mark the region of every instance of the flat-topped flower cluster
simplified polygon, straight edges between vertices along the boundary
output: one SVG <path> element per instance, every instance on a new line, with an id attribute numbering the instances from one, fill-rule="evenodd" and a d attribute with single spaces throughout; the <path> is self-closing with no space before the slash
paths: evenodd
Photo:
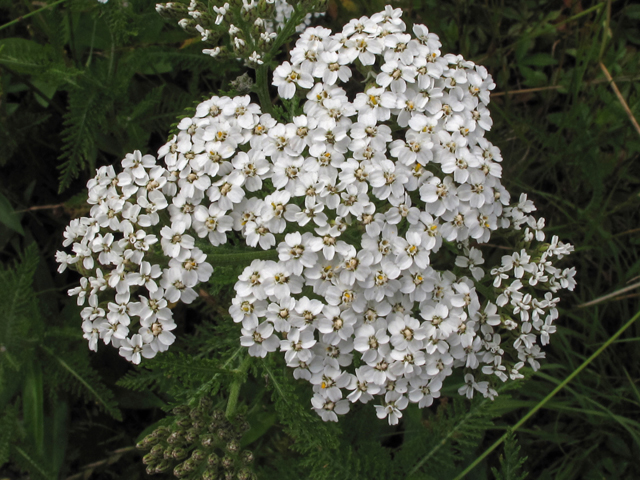
<path id="1" fill-rule="evenodd" d="M 304 31 L 287 61 L 275 69 L 273 83 L 282 99 L 302 100 L 301 113 L 284 124 L 252 102 L 250 97 L 213 97 L 197 106 L 195 115 L 178 123 L 179 133 L 159 151 L 160 167 L 153 156 L 129 155 L 122 161 L 122 174 L 104 166 L 88 185 L 91 217 L 73 221 L 65 235 L 75 254 L 58 253 L 62 268 L 73 263 L 85 276 L 71 293 L 90 304 L 82 311 L 85 336 L 94 350 L 99 338 L 118 347 L 122 355 L 136 363 L 166 349 L 174 340 L 170 303 L 194 301 L 198 283 L 208 281 L 213 269 L 198 243 L 207 240 L 214 248 L 226 243 L 230 235 L 252 248 L 277 251 L 277 260 L 254 260 L 239 276 L 230 313 L 234 321 L 243 325 L 240 341 L 253 357 L 281 351 L 295 378 L 308 380 L 313 386 L 312 408 L 325 420 L 335 421 L 354 403 L 384 397 L 376 408 L 378 416 L 395 425 L 409 402 L 428 407 L 439 396 L 443 380 L 459 367 L 465 371 L 465 383 L 459 394 L 495 396 L 494 381 L 520 378 L 524 364 L 536 369 L 558 316 L 556 291 L 574 288 L 574 269 L 559 269 L 554 263 L 573 250 L 555 237 L 545 244 L 544 221 L 529 214 L 536 208 L 523 194 L 515 204 L 501 182 L 501 152 L 483 136 L 492 124 L 487 106 L 493 83 L 486 69 L 455 55 L 441 55 L 438 37 L 419 24 L 406 34 L 400 10 L 388 7 L 381 13 L 349 22 L 339 34 L 317 26 Z M 515 237 L 516 249 L 493 267 L 486 267 L 481 246 L 502 233 Z M 134 318 L 139 331 L 130 336 Z"/>

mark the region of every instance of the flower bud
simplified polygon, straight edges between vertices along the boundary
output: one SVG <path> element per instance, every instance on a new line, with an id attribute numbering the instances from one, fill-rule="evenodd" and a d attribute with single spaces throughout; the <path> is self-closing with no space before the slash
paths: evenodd
<path id="1" fill-rule="evenodd" d="M 230 456 L 226 455 L 224 456 L 221 462 L 222 467 L 226 470 L 229 470 L 233 468 L 235 463 L 233 459 Z"/>
<path id="2" fill-rule="evenodd" d="M 170 434 L 170 430 L 165 426 L 161 426 L 152 432 L 151 436 L 152 436 L 159 439 L 164 439 Z"/>
<path id="3" fill-rule="evenodd" d="M 193 451 L 191 455 L 191 459 L 195 462 L 200 463 L 205 458 L 205 454 L 202 450 L 198 449 L 197 449 Z"/>
<path id="4" fill-rule="evenodd" d="M 177 420 L 176 424 L 181 427 L 183 428 L 187 428 L 191 426 L 191 420 L 190 418 L 185 416 Z"/>
<path id="5" fill-rule="evenodd" d="M 183 440 L 182 432 L 178 431 L 174 431 L 176 432 L 171 433 L 167 439 L 167 443 L 172 444 L 181 443 Z"/>
<path id="6" fill-rule="evenodd" d="M 172 412 L 175 416 L 179 417 L 183 417 L 189 414 L 189 410 L 187 406 L 183 405 L 181 405 L 174 408 L 173 408 Z"/>
<path id="7" fill-rule="evenodd" d="M 214 453 L 211 453 L 207 458 L 207 463 L 209 467 L 214 467 L 218 466 L 220 462 L 220 458 Z"/>
<path id="8" fill-rule="evenodd" d="M 229 440 L 231 436 L 231 432 L 228 430 L 223 428 L 219 428 L 216 432 L 216 436 L 221 440 L 224 441 Z"/>
<path id="9" fill-rule="evenodd" d="M 190 444 L 195 442 L 198 437 L 199 432 L 196 429 L 192 428 L 185 433 L 185 441 Z"/>
<path id="10" fill-rule="evenodd" d="M 161 458 L 163 456 L 164 450 L 164 446 L 160 444 L 157 444 L 151 448 L 150 454 L 151 454 L 159 458 Z"/>
<path id="11" fill-rule="evenodd" d="M 174 448 L 170 446 L 166 448 L 163 453 L 163 458 L 165 459 L 169 459 L 173 458 L 173 454 Z"/>
<path id="12" fill-rule="evenodd" d="M 238 452 L 240 448 L 240 445 L 238 441 L 234 440 L 232 440 L 226 445 L 226 449 L 228 453 L 234 454 Z"/>
<path id="13" fill-rule="evenodd" d="M 172 453 L 172 457 L 177 460 L 181 460 L 187 456 L 187 451 L 183 448 L 179 447 L 177 447 L 173 449 Z"/>
<path id="14" fill-rule="evenodd" d="M 197 467 L 197 463 L 193 461 L 194 460 L 190 458 L 183 463 L 183 468 L 186 473 L 194 471 Z"/>
<path id="15" fill-rule="evenodd" d="M 155 473 L 161 473 L 168 470 L 171 466 L 171 462 L 167 460 L 162 460 L 156 465 L 155 469 Z"/>
<path id="16" fill-rule="evenodd" d="M 185 476 L 189 473 L 184 470 L 183 464 L 180 464 L 176 466 L 173 471 L 173 475 L 178 478 L 186 477 Z"/>
<path id="17" fill-rule="evenodd" d="M 202 480 L 215 480 L 218 478 L 217 471 L 212 469 L 206 469 L 202 474 Z"/>
<path id="18" fill-rule="evenodd" d="M 255 478 L 255 474 L 246 468 L 241 470 L 237 473 L 237 479 L 240 480 L 251 480 Z"/>
<path id="19" fill-rule="evenodd" d="M 244 464 L 248 465 L 253 463 L 255 458 L 253 452 L 248 450 L 244 450 L 246 451 L 243 451 L 241 457 Z"/>
<path id="20" fill-rule="evenodd" d="M 201 443 L 204 447 L 208 447 L 212 446 L 215 441 L 214 437 L 210 435 L 206 435 L 202 437 L 201 438 Z"/>

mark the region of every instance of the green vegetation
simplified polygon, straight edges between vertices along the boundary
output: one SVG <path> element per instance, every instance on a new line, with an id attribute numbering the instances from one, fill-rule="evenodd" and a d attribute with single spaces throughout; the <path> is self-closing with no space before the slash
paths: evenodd
<path id="1" fill-rule="evenodd" d="M 248 359 L 238 342 L 239 326 L 230 321 L 227 309 L 238 267 L 223 265 L 197 303 L 175 308 L 179 339 L 170 352 L 133 367 L 108 348 L 89 353 L 80 326 L 80 308 L 65 292 L 77 282 L 76 272 L 55 273 L 54 252 L 61 247 L 63 226 L 87 210 L 85 183 L 100 165 L 115 164 L 130 151 L 156 152 L 180 117 L 188 114 L 198 101 L 213 94 L 237 94 L 234 80 L 246 71 L 240 62 L 218 61 L 200 53 L 202 46 L 171 21 L 161 18 L 148 0 L 74 0 L 42 2 L 0 0 L 0 103 L 0 276 L 0 478 L 67 479 L 147 478 L 141 452 L 134 446 L 161 426 L 171 432 L 185 412 L 204 404 L 250 426 L 238 442 L 255 457 L 254 470 L 260 479 L 447 479 L 451 478 L 566 479 L 640 478 L 640 324 L 631 321 L 640 309 L 640 131 L 640 7 L 628 1 L 473 0 L 401 0 L 393 4 L 406 10 L 405 19 L 426 24 L 443 41 L 443 53 L 457 53 L 487 67 L 497 84 L 490 107 L 494 124 L 488 138 L 503 151 L 503 182 L 514 196 L 526 191 L 547 220 L 548 232 L 577 247 L 569 262 L 577 268 L 577 289 L 562 298 L 557 326 L 541 368 L 492 400 L 459 398 L 455 382 L 444 385 L 443 396 L 428 409 L 409 408 L 398 427 L 376 419 L 372 404 L 355 409 L 337 424 L 324 423 L 309 408 L 310 388 L 294 380 L 281 361 Z M 316 22 L 335 30 L 352 18 L 382 10 L 384 1 L 331 0 L 327 15 Z M 170 471 L 155 478 L 172 478 Z"/>

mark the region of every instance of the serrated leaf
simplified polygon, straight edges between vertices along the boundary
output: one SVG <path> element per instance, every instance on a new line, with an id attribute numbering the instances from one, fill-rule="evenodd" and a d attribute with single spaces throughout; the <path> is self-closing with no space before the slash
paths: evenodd
<path id="1" fill-rule="evenodd" d="M 55 353 L 48 347 L 42 345 L 41 349 L 48 354 L 83 388 L 89 398 L 95 401 L 99 407 L 118 420 L 122 421 L 122 415 L 113 399 L 113 394 L 105 387 L 94 378 L 98 375 L 87 366 L 81 367 L 72 364 L 61 356 Z"/>
<path id="2" fill-rule="evenodd" d="M 42 45 L 34 41 L 22 38 L 7 38 L 0 41 L 0 65 L 4 65 L 20 73 L 34 73 L 42 69 L 50 62 L 49 49 Z"/>
<path id="3" fill-rule="evenodd" d="M 0 420 L 0 468 L 9 461 L 10 455 L 10 447 L 14 429 L 17 413 L 16 408 L 12 405 L 4 410 L 4 414 Z"/>
<path id="4" fill-rule="evenodd" d="M 20 467 L 28 472 L 35 480 L 57 480 L 50 470 L 44 463 L 43 459 L 34 454 L 21 446 L 13 445 L 12 448 L 12 458 Z"/>

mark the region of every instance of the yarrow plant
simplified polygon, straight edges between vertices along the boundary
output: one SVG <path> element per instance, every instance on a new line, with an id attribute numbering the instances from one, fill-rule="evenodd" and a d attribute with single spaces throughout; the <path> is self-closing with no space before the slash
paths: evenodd
<path id="1" fill-rule="evenodd" d="M 339 34 L 318 26 L 304 30 L 287 60 L 274 70 L 272 83 L 291 114 L 275 109 L 261 93 L 262 108 L 247 95 L 233 98 L 214 96 L 198 105 L 194 116 L 180 120 L 177 134 L 153 156 L 136 152 L 123 159 L 121 172 L 102 166 L 88 185 L 91 216 L 74 220 L 65 233 L 65 246 L 72 246 L 72 254 L 59 252 L 60 272 L 70 265 L 83 275 L 79 286 L 69 291 L 82 306 L 83 331 L 93 351 L 101 339 L 134 364 L 168 349 L 175 340 L 171 306 L 177 302 L 192 303 L 197 297 L 196 287 L 214 274 L 216 252 L 230 239 L 262 252 L 238 277 L 229 315 L 241 326 L 240 342 L 254 358 L 281 353 L 296 379 L 304 379 L 313 386 L 312 408 L 326 421 L 336 421 L 356 402 L 366 403 L 378 397 L 377 416 L 395 425 L 410 402 L 426 408 L 439 396 L 443 381 L 457 369 L 463 369 L 465 382 L 458 393 L 494 398 L 498 383 L 519 378 L 525 364 L 537 370 L 557 318 L 558 291 L 574 288 L 574 268 L 559 268 L 556 263 L 574 249 L 554 236 L 547 242 L 543 220 L 534 218 L 535 205 L 523 193 L 515 203 L 502 184 L 501 152 L 484 137 L 493 124 L 487 107 L 494 84 L 486 69 L 453 54 L 441 55 L 438 37 L 421 24 L 407 34 L 401 10 L 388 7 L 378 14 L 350 21 Z M 502 239 L 514 248 L 497 259 L 493 243 Z"/>

